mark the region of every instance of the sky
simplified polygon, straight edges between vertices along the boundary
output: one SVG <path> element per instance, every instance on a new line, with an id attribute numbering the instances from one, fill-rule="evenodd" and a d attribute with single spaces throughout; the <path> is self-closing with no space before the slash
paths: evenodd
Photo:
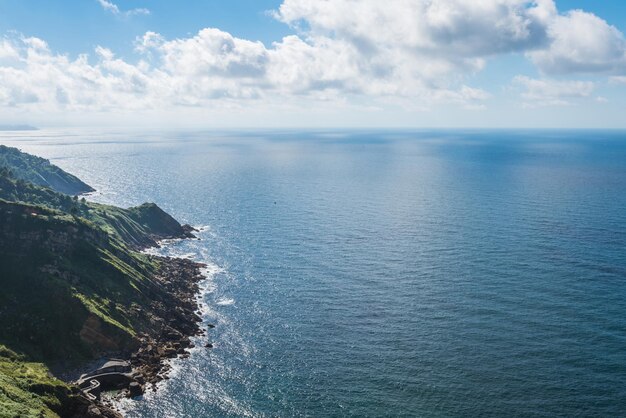
<path id="1" fill-rule="evenodd" d="M 0 124 L 29 124 L 42 127 L 109 126 L 221 128 L 341 127 L 352 128 L 384 127 L 393 128 L 626 128 L 626 1 L 617 0 L 180 0 L 0 0 Z"/>

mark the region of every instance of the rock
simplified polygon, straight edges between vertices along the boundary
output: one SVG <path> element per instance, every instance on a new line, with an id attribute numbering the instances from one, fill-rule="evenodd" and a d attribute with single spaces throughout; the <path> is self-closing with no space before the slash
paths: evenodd
<path id="1" fill-rule="evenodd" d="M 194 232 L 198 232 L 198 230 L 190 225 L 188 224 L 183 224 L 185 225 L 181 225 L 181 227 L 183 231 L 187 236 L 188 237 L 195 238 L 195 236 L 191 233 Z"/>
<path id="2" fill-rule="evenodd" d="M 102 414 L 99 408 L 94 405 L 92 405 L 88 408 L 87 413 L 89 417 L 101 417 L 102 415 Z"/>
<path id="3" fill-rule="evenodd" d="M 207 324 L 207 328 L 215 328 L 215 325 L 213 324 Z"/>
<path id="4" fill-rule="evenodd" d="M 131 397 L 135 397 L 140 396 L 143 394 L 143 389 L 139 383 L 135 381 L 130 383 L 128 388 Z"/>
<path id="5" fill-rule="evenodd" d="M 213 344 L 209 342 L 208 341 L 205 345 L 206 348 L 213 348 Z"/>
<path id="6" fill-rule="evenodd" d="M 182 338 L 182 334 L 179 332 L 171 328 L 170 328 L 166 331 L 165 336 L 166 338 L 171 341 L 178 340 Z"/>

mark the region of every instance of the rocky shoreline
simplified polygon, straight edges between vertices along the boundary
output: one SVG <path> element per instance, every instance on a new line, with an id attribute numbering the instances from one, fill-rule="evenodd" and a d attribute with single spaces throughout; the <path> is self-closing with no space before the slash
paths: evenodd
<path id="1" fill-rule="evenodd" d="M 201 318 L 198 314 L 199 308 L 197 298 L 199 291 L 199 283 L 206 278 L 200 271 L 207 265 L 182 258 L 163 257 L 164 261 L 160 281 L 163 285 L 176 299 L 177 303 L 173 305 L 162 305 L 158 307 L 163 313 L 161 317 L 163 326 L 157 335 L 144 334 L 140 336 L 140 347 L 130 357 L 136 381 L 143 386 L 150 386 L 156 391 L 156 384 L 167 377 L 170 367 L 166 360 L 178 357 L 186 358 L 190 355 L 188 349 L 195 347 L 189 337 L 206 334 L 200 327 Z"/>
<path id="2" fill-rule="evenodd" d="M 138 348 L 130 353 L 109 353 L 109 355 L 129 360 L 132 367 L 131 380 L 127 386 L 116 388 L 120 391 L 112 398 L 95 401 L 89 406 L 85 416 L 90 417 L 102 416 L 118 418 L 122 416 L 116 410 L 115 402 L 123 398 L 140 396 L 147 390 L 157 391 L 157 383 L 168 378 L 168 374 L 171 368 L 169 360 L 177 357 L 188 358 L 190 354 L 189 350 L 195 346 L 190 337 L 206 335 L 207 330 L 201 329 L 198 303 L 199 283 L 206 278 L 201 271 L 207 265 L 184 258 L 151 256 L 160 262 L 160 269 L 157 277 L 158 283 L 172 296 L 167 300 L 154 300 L 151 309 L 154 313 L 150 321 L 157 324 L 155 331 L 138 334 Z M 208 342 L 206 347 L 213 347 Z M 209 330 L 214 325 L 208 325 Z"/>

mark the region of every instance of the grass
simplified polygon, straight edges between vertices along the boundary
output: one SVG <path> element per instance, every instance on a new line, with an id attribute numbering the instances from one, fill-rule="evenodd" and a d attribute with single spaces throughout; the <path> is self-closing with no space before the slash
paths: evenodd
<path id="1" fill-rule="evenodd" d="M 69 386 L 59 380 L 52 377 L 45 365 L 40 363 L 28 362 L 14 352 L 0 344 L 0 417 L 28 417 L 39 418 L 43 417 L 50 418 L 59 416 L 58 412 L 63 409 L 63 403 L 68 399 L 70 392 Z"/>

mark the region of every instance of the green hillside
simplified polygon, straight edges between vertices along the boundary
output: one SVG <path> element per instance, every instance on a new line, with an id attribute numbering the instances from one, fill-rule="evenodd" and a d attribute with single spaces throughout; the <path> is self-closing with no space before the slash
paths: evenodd
<path id="1" fill-rule="evenodd" d="M 109 205 L 100 204 L 91 202 L 54 191 L 48 188 L 39 186 L 15 177 L 13 169 L 0 169 L 0 198 L 8 201 L 36 205 L 56 210 L 80 217 L 90 221 L 110 233 L 132 248 L 142 248 L 156 245 L 158 240 L 177 238 L 186 238 L 193 237 L 190 227 L 180 225 L 180 223 L 153 203 L 146 203 L 136 207 L 125 209 Z"/>
<path id="2" fill-rule="evenodd" d="M 191 237 L 190 228 L 184 227 L 153 203 L 127 209 L 88 202 L 33 183 L 15 174 L 20 172 L 20 168 L 10 165 L 0 171 L 0 416 L 74 416 L 81 401 L 71 388 L 51 376 L 46 365 L 61 361 L 78 361 L 93 358 L 104 352 L 128 352 L 138 347 L 138 334 L 156 335 L 163 330 L 165 318 L 171 317 L 178 301 L 164 279 L 170 270 L 167 260 L 139 253 L 138 249 L 153 245 L 160 239 Z M 30 161 L 37 158 L 21 153 L 13 161 Z M 71 178 L 67 173 L 61 172 L 59 178 Z"/>
<path id="3" fill-rule="evenodd" d="M 76 177 L 51 164 L 48 160 L 22 152 L 15 148 L 0 145 L 0 169 L 4 167 L 10 168 L 16 178 L 38 185 L 48 187 L 56 191 L 70 195 L 77 195 L 94 191 L 94 189 Z"/>
<path id="4" fill-rule="evenodd" d="M 72 415 L 72 411 L 67 406 L 72 395 L 71 389 L 65 384 L 57 379 L 51 377 L 47 369 L 43 364 L 25 361 L 24 357 L 0 345 L 0 417 L 55 417 L 61 415 Z"/>

